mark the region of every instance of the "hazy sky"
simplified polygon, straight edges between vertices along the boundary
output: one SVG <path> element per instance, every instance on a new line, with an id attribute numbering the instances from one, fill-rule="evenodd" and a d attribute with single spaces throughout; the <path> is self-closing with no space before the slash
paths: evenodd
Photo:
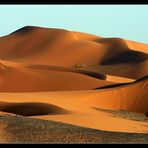
<path id="1" fill-rule="evenodd" d="M 132 40 L 148 43 L 148 5 L 0 5 L 0 36 L 8 34 L 24 26 L 30 25 L 33 26 L 39 26 L 53 28 L 62 28 L 77 31 L 90 33 L 95 34 L 106 37 L 119 37 L 126 38 Z"/>

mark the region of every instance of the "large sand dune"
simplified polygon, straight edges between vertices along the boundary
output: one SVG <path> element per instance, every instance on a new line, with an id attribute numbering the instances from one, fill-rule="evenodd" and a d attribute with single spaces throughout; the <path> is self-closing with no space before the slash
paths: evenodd
<path id="1" fill-rule="evenodd" d="M 79 129 L 86 130 L 81 127 L 85 127 L 104 131 L 102 136 L 105 136 L 104 132 L 111 131 L 119 136 L 123 132 L 133 133 L 139 137 L 139 133 L 148 133 L 148 103 L 148 54 L 148 44 L 145 44 L 120 38 L 107 38 L 95 35 L 61 29 L 44 28 L 40 27 L 26 26 L 6 36 L 0 37 L 0 111 L 6 112 L 1 115 L 7 120 L 12 117 L 16 117 L 15 120 L 24 121 L 28 124 L 28 120 L 35 122 L 36 120 L 27 118 L 38 118 L 40 122 L 44 125 L 41 119 L 62 122 L 62 128 L 75 128 L 74 126 L 70 126 L 64 123 L 81 126 Z M 14 141 L 12 132 L 8 137 L 8 133 L 11 128 L 4 128 L 11 123 L 3 124 L 3 119 L 0 122 L 0 128 L 5 127 L 0 130 L 0 137 L 1 141 Z M 85 141 L 89 140 L 88 135 L 84 135 L 86 139 L 80 138 L 80 141 Z M 51 142 L 50 135 L 44 137 Z M 48 121 L 48 127 L 52 126 L 52 122 Z M 32 128 L 31 123 L 26 131 Z M 16 124 L 13 124 L 13 129 L 15 129 Z M 28 116 L 26 117 L 21 117 L 16 115 Z M 128 136 L 127 134 L 123 134 L 124 137 Z M 21 130 L 24 130 L 24 124 Z M 111 138 L 113 143 L 114 139 L 115 138 Z M 88 130 L 91 134 L 92 130 Z M 64 139 L 61 136 L 61 141 Z M 121 138 L 117 141 L 122 141 Z M 132 138 L 131 141 L 136 140 Z"/>
<path id="2" fill-rule="evenodd" d="M 119 38 L 105 38 L 94 36 L 96 37 L 86 34 L 79 35 L 80 33 L 71 32 L 66 30 L 58 29 L 50 29 L 35 27 L 28 26 L 20 29 L 13 33 L 7 36 L 0 38 L 0 48 L 5 50 L 0 50 L 0 59 L 24 63 L 31 64 L 43 64 L 57 66 L 71 66 L 79 64 L 89 65 L 104 66 L 101 68 L 102 72 L 106 72 L 114 75 L 132 78 L 138 78 L 143 76 L 147 73 L 146 69 L 141 70 L 141 63 L 146 64 L 148 56 L 145 52 L 147 46 L 145 45 L 143 50 L 136 50 L 135 46 L 138 44 L 138 48 L 143 45 L 137 43 L 137 41 L 133 47 L 134 41 L 131 47 L 131 42 L 127 42 L 126 40 Z M 120 65 L 127 69 L 126 72 L 122 75 L 116 70 L 112 69 L 112 73 L 108 72 L 107 70 L 110 65 L 114 67 L 119 68 Z M 130 65 L 135 65 L 137 70 L 137 75 L 132 77 L 130 74 L 135 68 Z"/>

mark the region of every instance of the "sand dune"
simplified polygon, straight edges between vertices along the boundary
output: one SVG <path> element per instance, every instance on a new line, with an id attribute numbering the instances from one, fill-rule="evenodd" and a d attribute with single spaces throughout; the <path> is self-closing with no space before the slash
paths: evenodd
<path id="1" fill-rule="evenodd" d="M 46 70 L 57 71 L 70 72 L 83 74 L 88 76 L 104 80 L 106 79 L 106 75 L 103 73 L 99 71 L 97 71 L 97 72 L 86 69 L 82 67 L 82 68 L 77 67 L 77 65 L 76 65 L 72 67 L 61 67 L 57 66 L 41 65 L 26 65 L 27 68 L 42 70 Z"/>
<path id="2" fill-rule="evenodd" d="M 148 103 L 147 97 L 148 97 L 147 93 L 148 89 L 148 78 L 147 76 L 130 84 L 126 84 L 119 86 L 121 85 L 116 86 L 116 85 L 104 87 L 104 89 L 102 91 L 95 94 L 89 95 L 84 99 L 88 100 L 86 102 L 90 105 L 97 106 L 110 109 L 125 110 L 129 110 L 127 111 L 142 113 L 147 115 L 148 109 L 147 107 Z M 109 95 L 109 99 L 107 99 L 108 97 Z M 105 89 L 105 88 L 109 88 L 107 89 Z"/>
<path id="3" fill-rule="evenodd" d="M 145 44 L 116 37 L 112 38 L 108 38 L 90 34 L 60 29 L 45 28 L 32 26 L 27 26 L 17 30 L 6 36 L 0 37 L 0 111 L 6 112 L 2 118 L 8 120 L 6 119 L 14 118 L 19 121 L 23 121 L 26 123 L 28 120 L 32 122 L 38 121 L 42 123 L 41 126 L 44 127 L 43 121 L 48 122 L 48 129 L 53 121 L 59 121 L 63 128 L 69 129 L 78 128 L 73 125 L 81 126 L 78 130 L 86 131 L 81 127 L 93 128 L 88 132 L 92 134 L 92 130 L 103 130 L 100 136 L 104 136 L 104 130 L 108 135 L 117 134 L 116 138 L 120 137 L 118 141 L 121 141 L 120 132 L 136 133 L 135 137 L 140 133 L 148 133 L 148 118 L 145 116 L 148 116 L 148 93 L 148 44 Z M 12 130 L 8 127 L 7 130 L 0 130 L 0 140 L 9 141 L 14 141 L 13 136 L 9 137 L 7 131 Z M 49 134 L 43 135 L 43 132 L 42 135 L 48 141 L 53 140 Z M 5 125 L 1 119 L 0 124 L 0 128 L 12 124 L 9 121 L 7 125 Z M 86 139 L 81 137 L 80 140 L 85 141 L 90 140 L 87 134 L 85 134 Z M 75 140 L 73 133 L 70 133 L 72 137 L 71 141 Z M 28 130 L 34 128 L 29 124 Z M 43 141 L 42 138 L 36 137 L 36 139 Z M 126 133 L 122 135 L 129 138 Z M 17 115 L 28 116 L 26 117 L 22 117 Z M 92 142 L 95 137 L 91 137 Z M 29 118 L 36 118 L 39 120 L 33 119 Z M 23 124 L 22 130 L 24 130 L 24 126 Z M 65 130 L 61 130 L 66 134 Z M 111 141 L 115 141 L 113 137 Z M 72 126 L 67 125 L 67 123 L 72 125 Z"/>
<path id="4" fill-rule="evenodd" d="M 5 50 L 0 50 L 0 59 L 5 60 L 28 64 L 36 64 L 40 65 L 42 64 L 56 66 L 71 66 L 79 64 L 82 64 L 87 66 L 96 65 L 96 67 L 101 66 L 101 70 L 103 73 L 135 79 L 142 77 L 147 73 L 146 69 L 148 68 L 142 69 L 140 63 L 147 63 L 148 55 L 144 53 L 145 49 L 140 51 L 134 51 L 137 49 L 133 48 L 137 45 L 131 47 L 126 40 L 119 38 L 105 38 L 99 37 L 92 35 L 80 33 L 72 32 L 66 30 L 58 29 L 50 29 L 38 27 L 33 27 L 29 26 L 20 29 L 13 33 L 7 36 L 0 38 L 0 48 Z M 136 68 L 132 68 L 134 63 L 138 72 L 135 72 L 136 76 L 133 77 L 129 74 Z M 122 72 L 122 76 L 119 70 L 115 70 L 120 67 L 120 65 L 127 69 L 127 72 Z M 113 65 L 116 69 L 114 70 L 109 67 Z M 139 45 L 138 43 L 134 43 Z"/>
<path id="5" fill-rule="evenodd" d="M 82 91 L 69 91 L 59 92 L 61 91 L 53 92 L 46 92 L 24 93 L 0 93 L 0 100 L 3 102 L 22 103 L 26 102 L 27 103 L 33 102 L 35 101 L 39 103 L 46 103 L 54 105 L 64 109 L 65 110 L 70 111 L 70 114 L 64 114 L 56 115 L 48 114 L 50 115 L 29 116 L 33 118 L 56 121 L 81 126 L 101 130 L 118 132 L 139 133 L 147 133 L 147 128 L 148 122 L 141 120 L 140 119 L 139 114 L 138 116 L 139 120 L 128 119 L 128 114 L 126 113 L 127 118 L 124 118 L 120 116 L 114 116 L 114 114 L 105 111 L 105 112 L 94 109 L 95 108 L 100 108 L 100 106 L 97 102 L 96 100 L 98 100 L 102 98 L 102 90 L 87 90 Z M 109 96 L 104 99 L 108 100 L 111 95 Z M 116 110 L 117 112 L 118 114 L 118 110 Z M 114 103 L 116 102 L 111 102 Z M 118 101 L 117 104 L 119 103 Z M 145 104 L 147 103 L 146 101 Z"/>
<path id="6" fill-rule="evenodd" d="M 127 132 L 134 133 L 132 132 L 140 133 L 147 132 L 147 122 L 139 121 L 133 121 L 129 119 L 122 119 L 119 115 L 118 117 L 111 116 L 111 113 L 102 112 L 101 110 L 95 110 L 99 108 L 110 110 L 109 109 L 117 110 L 117 114 L 119 110 L 126 110 L 132 112 L 142 113 L 147 115 L 147 107 L 148 103 L 147 98 L 147 76 L 137 81 L 129 84 L 125 84 L 122 86 L 110 87 L 106 89 L 83 91 L 53 92 L 35 93 L 0 93 L 0 100 L 7 102 L 9 101 L 22 103 L 27 102 L 33 102 L 35 99 L 39 104 L 44 102 L 48 103 L 53 104 L 71 112 L 71 114 L 53 115 L 52 114 L 48 115 L 32 116 L 31 117 L 48 120 L 58 121 L 71 124 L 87 127 L 103 130 L 121 132 Z M 128 117 L 126 113 L 127 118 Z"/>
<path id="7" fill-rule="evenodd" d="M 109 50 L 113 50 L 111 51 L 109 56 L 119 53 L 128 49 L 130 49 L 126 41 L 122 39 L 118 38 L 104 38 L 91 35 L 83 34 L 81 32 L 81 36 L 83 36 L 87 38 L 85 39 L 78 37 L 77 33 L 72 32 L 60 29 L 49 29 L 38 27 L 33 27 L 29 26 L 20 29 L 13 33 L 7 36 L 3 37 L 0 38 L 0 47 L 6 49 L 0 53 L 1 57 L 5 57 L 9 59 L 9 58 L 13 57 L 14 60 L 18 54 L 19 58 L 19 59 L 25 57 L 23 56 L 28 56 L 34 52 L 32 56 L 37 56 L 37 52 L 40 52 L 41 55 L 41 50 L 40 50 L 42 47 L 42 52 L 50 49 L 50 55 L 51 53 L 54 58 L 56 53 L 58 57 L 59 52 L 61 54 L 63 50 L 63 48 L 74 48 L 78 46 L 85 46 L 85 55 L 87 54 L 86 49 L 91 47 L 92 48 L 102 47 L 104 49 L 99 49 L 100 53 L 108 49 Z M 40 36 L 35 38 L 35 41 L 33 36 L 37 36 L 35 35 L 40 34 Z M 67 43 L 69 45 L 65 45 L 64 47 L 63 42 Z M 82 48 L 78 50 L 81 54 Z M 10 44 L 6 44 L 5 42 L 10 42 Z M 97 53 L 97 51 L 95 50 L 93 54 Z M 54 51 L 52 51 L 52 47 L 54 47 Z M 13 54 L 14 50 L 15 52 L 15 57 Z M 93 39 L 86 39 L 88 38 L 95 38 Z M 15 48 L 19 46 L 18 50 Z M 91 55 L 89 55 L 90 60 L 91 59 Z M 26 45 L 25 42 L 26 40 L 27 42 L 28 41 Z M 11 43 L 12 41 L 13 45 L 12 47 Z M 84 56 L 80 54 L 79 54 L 79 56 Z M 105 54 L 105 58 L 107 59 L 107 57 Z M 38 43 L 39 44 L 41 45 L 39 47 Z M 70 57 L 70 53 L 68 53 L 69 55 Z M 25 40 L 24 42 L 24 38 L 25 38 Z M 115 48 L 114 49 L 114 50 L 111 49 Z M 103 53 L 102 56 L 104 56 Z M 20 44 L 22 43 L 23 45 Z M 59 46 L 62 45 L 63 45 L 63 46 Z M 62 59 L 62 54 L 61 57 Z M 98 57 L 99 59 L 99 54 Z"/>
<path id="8" fill-rule="evenodd" d="M 135 80 L 145 76 L 146 74 L 147 76 L 148 70 L 147 66 L 148 64 L 148 60 L 145 61 L 133 64 L 132 63 L 128 64 L 124 64 L 108 65 L 100 66 L 100 71 L 102 71 L 107 74 L 116 76 L 123 77 L 131 79 L 135 79 Z"/>
<path id="9" fill-rule="evenodd" d="M 127 43 L 129 47 L 130 48 L 137 51 L 141 51 L 148 54 L 148 44 L 146 44 L 138 42 L 126 40 Z"/>
<path id="10" fill-rule="evenodd" d="M 29 92 L 34 91 L 32 92 L 43 91 L 55 91 L 76 90 L 86 90 L 92 89 L 110 84 L 113 84 L 114 82 L 105 81 L 105 75 L 104 75 L 100 73 L 94 73 L 87 71 L 78 70 L 74 70 L 58 68 L 54 68 L 49 66 L 48 71 L 46 66 L 41 66 L 24 67 L 15 66 L 11 63 L 12 64 L 7 66 L 3 64 L 1 64 L 0 77 L 0 91 L 3 92 Z"/>
<path id="11" fill-rule="evenodd" d="M 0 102 L 0 110 L 5 112 L 12 113 L 25 116 L 29 116 L 44 115 L 52 115 L 65 114 L 69 113 L 69 112 L 57 106 L 51 104 L 43 103 L 32 102 L 28 103 L 16 103 L 4 102 Z"/>
<path id="12" fill-rule="evenodd" d="M 140 51 L 146 53 L 148 53 L 148 44 L 146 44 L 134 41 L 128 40 L 124 40 L 124 43 L 125 41 L 128 47 L 129 48 L 136 51 Z M 86 33 L 78 32 L 74 32 L 73 30 L 73 32 L 77 37 L 77 38 L 81 40 L 96 41 L 94 42 L 101 40 L 103 37 L 104 39 L 104 37 L 96 35 Z"/>

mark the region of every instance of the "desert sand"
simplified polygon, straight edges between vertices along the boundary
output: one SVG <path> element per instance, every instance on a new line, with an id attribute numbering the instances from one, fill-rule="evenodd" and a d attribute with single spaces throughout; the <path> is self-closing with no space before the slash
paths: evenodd
<path id="1" fill-rule="evenodd" d="M 146 143 L 147 141 L 148 135 L 144 133 L 138 133 L 140 134 L 135 133 L 115 132 L 107 131 L 103 131 L 89 128 L 85 128 L 81 126 L 77 126 L 69 124 L 53 121 L 41 120 L 29 118 L 27 118 L 20 116 L 1 112 L 0 115 L 0 142 L 3 142 L 4 140 L 9 143 L 18 143 L 18 141 L 22 143 L 33 143 L 31 142 L 40 143 L 136 143 L 138 139 L 139 144 L 140 143 Z M 20 132 L 15 132 L 18 131 Z M 6 133 L 8 132 L 9 134 Z"/>
<path id="2" fill-rule="evenodd" d="M 102 142 L 148 142 L 148 54 L 148 44 L 140 43 L 126 39 L 118 38 L 108 38 L 74 31 L 70 31 L 62 29 L 55 29 L 30 26 L 26 26 L 6 36 L 0 37 L 0 127 L 0 142 L 45 142 L 50 143 L 54 142 L 83 143 L 87 142 L 91 143 Z M 19 129 L 15 132 L 15 127 L 19 127 Z M 39 134 L 41 128 L 45 129 Z M 23 125 L 21 126 L 17 125 L 17 122 Z M 29 132 L 30 138 L 26 137 Z M 58 130 L 54 129 L 58 126 Z M 47 133 L 48 130 L 51 134 Z M 34 127 L 35 122 L 36 126 Z"/>

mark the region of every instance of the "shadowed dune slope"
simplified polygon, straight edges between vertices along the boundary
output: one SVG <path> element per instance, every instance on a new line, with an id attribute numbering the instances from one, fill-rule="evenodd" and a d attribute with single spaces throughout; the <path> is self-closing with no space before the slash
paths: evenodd
<path id="1" fill-rule="evenodd" d="M 4 102 L 0 102 L 0 110 L 4 112 L 13 113 L 19 115 L 28 116 L 45 115 L 54 115 L 65 114 L 69 113 L 69 112 L 60 107 L 59 107 L 55 105 L 44 103 L 33 102 L 25 103 L 16 103 Z"/>
<path id="2" fill-rule="evenodd" d="M 133 112 L 142 113 L 147 115 L 148 109 L 148 99 L 147 101 L 148 95 L 148 78 L 147 76 L 141 79 L 136 82 L 122 86 L 111 87 L 107 89 L 104 88 L 97 92 L 93 94 L 88 95 L 84 100 L 89 104 L 95 107 L 101 107 L 109 109 L 124 110 L 130 111 Z"/>
<path id="3" fill-rule="evenodd" d="M 108 64 L 104 65 L 100 65 L 99 68 L 100 71 L 103 71 L 103 73 L 116 76 L 128 78 L 132 79 L 136 79 L 135 80 L 145 76 L 148 74 L 148 60 L 145 60 L 145 61 L 134 63 L 127 63 L 121 64 L 123 63 L 119 64 L 107 65 Z"/>
<path id="4" fill-rule="evenodd" d="M 114 58 L 111 59 L 102 63 L 104 66 L 104 64 L 106 65 L 109 64 L 107 65 L 117 64 L 124 63 L 122 64 L 127 63 L 132 63 L 133 64 L 144 61 L 148 59 L 148 56 L 144 53 L 136 51 L 127 51 L 123 53 L 118 55 L 118 57 Z"/>

